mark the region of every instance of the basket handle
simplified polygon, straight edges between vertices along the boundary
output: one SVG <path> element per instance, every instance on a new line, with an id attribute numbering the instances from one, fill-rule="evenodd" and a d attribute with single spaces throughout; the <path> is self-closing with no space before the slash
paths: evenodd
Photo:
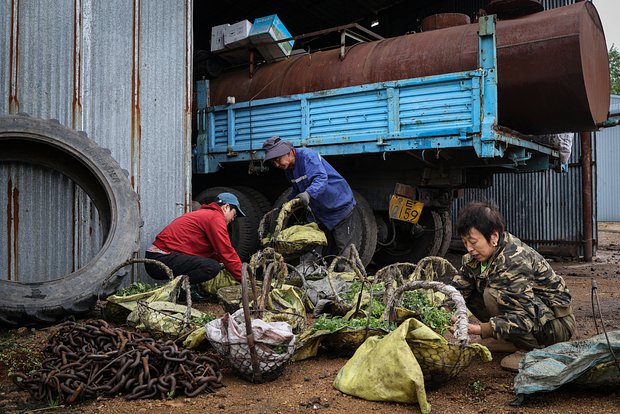
<path id="1" fill-rule="evenodd" d="M 419 280 L 406 283 L 396 289 L 390 298 L 386 306 L 383 316 L 384 320 L 388 320 L 391 324 L 395 318 L 395 305 L 400 302 L 402 295 L 405 291 L 420 289 L 432 289 L 444 293 L 452 299 L 456 307 L 456 320 L 454 326 L 454 337 L 463 345 L 467 345 L 469 341 L 468 327 L 467 308 L 462 294 L 454 287 L 440 282 Z"/>
<path id="2" fill-rule="evenodd" d="M 260 367 L 258 357 L 255 348 L 255 340 L 251 324 L 250 310 L 249 306 L 248 267 L 248 263 L 243 263 L 241 276 L 242 278 L 241 282 L 242 288 L 242 303 L 246 329 L 246 334 L 247 342 L 250 354 L 253 371 L 253 376 L 254 382 L 259 382 L 261 379 Z"/>
<path id="3" fill-rule="evenodd" d="M 111 277 L 122 268 L 129 265 L 137 263 L 152 264 L 160 267 L 166 274 L 171 281 L 174 277 L 172 270 L 168 266 L 161 262 L 157 260 L 144 258 L 134 258 L 126 261 L 120 264 L 112 270 L 109 274 L 107 279 Z"/>

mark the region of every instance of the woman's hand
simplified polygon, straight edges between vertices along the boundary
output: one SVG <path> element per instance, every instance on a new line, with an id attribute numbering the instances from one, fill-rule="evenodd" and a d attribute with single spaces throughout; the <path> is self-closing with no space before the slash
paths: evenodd
<path id="1" fill-rule="evenodd" d="M 468 324 L 468 334 L 473 335 L 481 335 L 481 326 L 477 324 L 470 324 L 472 323 Z"/>

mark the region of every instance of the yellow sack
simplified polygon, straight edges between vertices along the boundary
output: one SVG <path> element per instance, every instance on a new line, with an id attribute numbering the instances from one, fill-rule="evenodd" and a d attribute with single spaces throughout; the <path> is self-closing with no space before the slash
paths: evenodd
<path id="1" fill-rule="evenodd" d="M 344 393 L 372 401 L 387 401 L 405 403 L 418 403 L 423 414 L 430 413 L 431 405 L 427 402 L 422 371 L 407 342 L 407 338 L 419 336 L 416 330 L 427 330 L 436 335 L 431 329 L 414 319 L 409 319 L 404 322 L 394 331 L 382 338 L 376 336 L 368 338 L 339 372 L 333 384 L 335 388 Z M 421 332 L 422 336 L 429 336 L 428 332 Z"/>
<path id="2" fill-rule="evenodd" d="M 126 296 L 112 295 L 107 298 L 104 315 L 106 319 L 118 323 L 125 323 L 130 315 L 135 311 L 138 301 L 145 301 L 149 302 L 158 301 L 164 301 L 175 302 L 176 297 L 180 288 L 181 277 L 177 277 L 164 285 L 150 291 Z M 133 323 L 137 323 L 137 317 L 133 319 L 134 314 L 128 322 Z"/>
<path id="3" fill-rule="evenodd" d="M 266 309 L 275 312 L 270 315 L 266 314 L 264 318 L 266 322 L 284 321 L 289 323 L 294 332 L 301 331 L 305 328 L 306 311 L 301 296 L 304 294 L 296 287 L 288 285 L 284 285 L 280 288 L 271 290 L 267 298 Z"/>
<path id="4" fill-rule="evenodd" d="M 222 269 L 214 278 L 207 281 L 199 284 L 198 286 L 201 292 L 207 294 L 216 295 L 219 289 L 222 288 L 232 286 L 239 285 L 239 283 L 231 274 L 228 270 Z"/>
<path id="5" fill-rule="evenodd" d="M 274 250 L 282 254 L 289 254 L 298 253 L 314 246 L 327 246 L 327 239 L 325 233 L 320 229 L 316 223 L 309 223 L 304 225 L 295 225 L 284 229 L 273 239 L 269 237 L 263 239 L 261 243 L 265 246 L 273 242 Z"/>

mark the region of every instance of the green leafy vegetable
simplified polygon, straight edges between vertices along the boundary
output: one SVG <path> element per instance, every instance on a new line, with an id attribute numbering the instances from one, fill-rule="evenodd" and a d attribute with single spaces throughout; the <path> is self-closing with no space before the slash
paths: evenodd
<path id="1" fill-rule="evenodd" d="M 136 294 L 148 292 L 153 290 L 159 287 L 158 285 L 151 285 L 147 283 L 141 282 L 136 282 L 124 288 L 118 290 L 114 295 L 121 296 L 130 296 Z"/>
<path id="2" fill-rule="evenodd" d="M 387 323 L 382 321 L 377 318 L 371 316 L 370 321 L 365 318 L 353 318 L 349 320 L 346 320 L 341 317 L 333 317 L 331 318 L 324 314 L 321 314 L 314 322 L 311 332 L 313 334 L 318 331 L 327 330 L 325 331 L 334 332 L 339 329 L 345 327 L 353 329 L 366 328 L 367 324 L 369 328 L 389 330 Z"/>

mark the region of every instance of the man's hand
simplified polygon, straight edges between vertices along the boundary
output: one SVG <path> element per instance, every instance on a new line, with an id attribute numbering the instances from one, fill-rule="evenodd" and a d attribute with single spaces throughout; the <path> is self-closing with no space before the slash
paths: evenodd
<path id="1" fill-rule="evenodd" d="M 305 206 L 308 206 L 310 201 L 310 197 L 308 193 L 304 191 L 305 192 L 300 193 L 295 197 L 299 199 L 300 199 Z"/>

